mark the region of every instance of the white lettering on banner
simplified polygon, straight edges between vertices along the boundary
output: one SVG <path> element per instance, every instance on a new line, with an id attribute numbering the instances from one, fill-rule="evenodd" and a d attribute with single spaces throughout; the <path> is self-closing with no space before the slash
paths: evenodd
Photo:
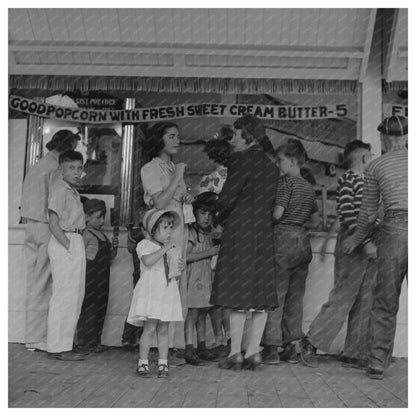
<path id="1" fill-rule="evenodd" d="M 383 107 L 383 113 L 384 117 L 399 115 L 403 116 L 407 118 L 408 118 L 408 106 L 403 105 L 391 104 L 384 104 Z"/>
<path id="2" fill-rule="evenodd" d="M 42 117 L 75 122 L 92 124 L 97 123 L 112 123 L 116 122 L 127 123 L 134 123 L 205 116 L 210 117 L 240 117 L 249 114 L 265 120 L 304 120 L 338 118 L 347 117 L 349 112 L 348 106 L 344 104 L 309 106 L 283 106 L 240 104 L 224 104 L 212 103 L 190 104 L 144 108 L 129 110 L 110 110 L 70 108 L 41 103 L 22 97 L 11 95 L 9 101 L 9 107 L 14 110 Z"/>

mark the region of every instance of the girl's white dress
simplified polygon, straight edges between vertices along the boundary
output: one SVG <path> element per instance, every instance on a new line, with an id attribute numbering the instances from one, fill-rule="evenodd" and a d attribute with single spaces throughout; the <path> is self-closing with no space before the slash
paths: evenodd
<path id="1" fill-rule="evenodd" d="M 137 326 L 142 326 L 144 320 L 151 319 L 156 319 L 167 322 L 178 321 L 183 321 L 181 301 L 178 287 L 176 279 L 172 278 L 167 285 L 163 257 L 150 267 L 146 266 L 140 261 L 141 274 L 140 278 L 135 287 L 127 320 L 128 323 Z M 149 240 L 145 239 L 138 243 L 136 250 L 140 260 L 142 256 L 155 252 L 160 249 L 160 246 Z"/>

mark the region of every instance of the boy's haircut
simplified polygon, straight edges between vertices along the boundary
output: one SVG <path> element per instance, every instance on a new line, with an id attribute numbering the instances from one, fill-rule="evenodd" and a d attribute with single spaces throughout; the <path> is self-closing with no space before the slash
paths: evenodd
<path id="1" fill-rule="evenodd" d="M 232 146 L 227 139 L 212 139 L 207 141 L 204 148 L 204 151 L 210 159 L 217 163 L 221 165 L 226 166 L 231 155 L 233 150 Z"/>
<path id="2" fill-rule="evenodd" d="M 145 142 L 145 148 L 150 159 L 155 158 L 153 157 L 158 157 L 165 146 L 165 141 L 164 143 L 163 137 L 168 129 L 173 128 L 179 129 L 176 123 L 170 122 L 159 122 L 153 125 L 149 131 L 149 135 Z"/>
<path id="3" fill-rule="evenodd" d="M 175 217 L 170 212 L 166 212 L 159 217 L 152 228 L 150 233 L 153 237 L 162 222 L 166 221 L 169 225 L 170 223 L 174 224 L 175 220 Z"/>
<path id="4" fill-rule="evenodd" d="M 304 145 L 300 145 L 297 143 L 288 143 L 278 147 L 276 150 L 276 155 L 281 154 L 288 158 L 292 158 L 296 160 L 298 165 L 300 167 L 305 163 L 307 156 L 306 152 L 303 146 Z"/>
<path id="5" fill-rule="evenodd" d="M 299 146 L 299 148 L 304 154 L 305 158 L 305 162 L 308 161 L 308 156 L 305 148 L 303 145 L 301 140 L 289 137 L 287 141 L 287 144 L 291 144 Z"/>
<path id="6" fill-rule="evenodd" d="M 217 210 L 217 204 L 218 196 L 216 193 L 212 192 L 204 192 L 196 196 L 192 204 L 193 208 L 194 216 L 198 210 L 198 209 L 206 211 L 215 214 Z"/>
<path id="7" fill-rule="evenodd" d="M 50 141 L 46 144 L 46 148 L 50 151 L 55 150 L 61 153 L 68 150 L 72 150 L 76 141 L 80 139 L 79 135 L 69 130 L 64 129 L 59 131 L 55 133 Z"/>
<path id="8" fill-rule="evenodd" d="M 357 150 L 362 150 L 371 151 L 371 145 L 360 140 L 354 140 L 346 145 L 344 149 L 344 160 L 349 168 L 350 166 L 353 161 L 354 155 Z"/>
<path id="9" fill-rule="evenodd" d="M 82 164 L 83 162 L 83 156 L 80 152 L 71 150 L 68 150 L 60 154 L 59 159 L 59 165 L 63 164 L 65 162 L 77 161 L 81 161 Z"/>
<path id="10" fill-rule="evenodd" d="M 106 212 L 106 206 L 104 201 L 102 200 L 97 199 L 93 198 L 95 199 L 89 199 L 84 202 L 83 205 L 84 210 L 85 214 L 90 215 L 94 214 L 95 212 L 99 212 L 103 214 L 107 213 Z"/>

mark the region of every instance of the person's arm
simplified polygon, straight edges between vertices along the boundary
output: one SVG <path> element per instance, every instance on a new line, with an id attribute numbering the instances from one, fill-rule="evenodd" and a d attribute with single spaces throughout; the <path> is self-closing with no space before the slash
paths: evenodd
<path id="1" fill-rule="evenodd" d="M 170 181 L 169 185 L 166 190 L 158 192 L 152 195 L 152 199 L 155 209 L 165 209 L 169 204 L 172 200 L 173 196 L 174 196 L 180 181 L 183 180 L 183 177 L 186 166 L 183 162 L 176 165 L 176 170 Z"/>
<path id="2" fill-rule="evenodd" d="M 59 218 L 57 214 L 57 213 L 52 210 L 49 209 L 49 228 L 52 234 L 63 247 L 67 250 L 69 250 L 70 245 L 70 241 L 63 231 L 59 225 Z"/>
<path id="3" fill-rule="evenodd" d="M 241 192 L 247 182 L 250 169 L 250 161 L 243 151 L 234 153 L 230 159 L 228 170 L 228 175 L 218 200 L 218 213 L 215 221 L 215 225 L 219 224 L 223 225 L 233 210 L 237 202 Z"/>
<path id="4" fill-rule="evenodd" d="M 273 211 L 273 218 L 278 221 L 283 217 L 284 213 L 288 206 L 290 200 L 291 192 L 291 186 L 289 182 L 287 177 L 280 177 L 278 181 L 275 200 L 275 207 Z"/>
<path id="5" fill-rule="evenodd" d="M 354 202 L 356 198 L 361 198 L 362 193 L 362 189 L 355 190 L 352 182 L 347 178 L 342 177 L 339 184 L 338 191 L 338 202 L 339 214 L 341 218 L 342 216 L 344 227 L 345 225 L 352 234 L 356 226 L 357 221 L 356 212 L 356 208 Z"/>
<path id="6" fill-rule="evenodd" d="M 148 267 L 152 266 L 163 257 L 164 254 L 172 248 L 174 247 L 174 242 L 170 242 L 153 253 L 142 255 L 140 259 L 144 265 Z"/>
<path id="7" fill-rule="evenodd" d="M 189 242 L 188 241 L 186 262 L 191 263 L 195 262 L 218 255 L 219 251 L 219 246 L 214 246 L 210 248 L 207 250 L 199 252 L 191 252 L 193 245 L 193 244 Z"/>
<path id="8" fill-rule="evenodd" d="M 373 173 L 366 170 L 364 177 L 364 187 L 361 207 L 357 222 L 357 225 L 353 235 L 346 239 L 343 244 L 343 249 L 346 254 L 350 254 L 356 247 L 362 243 L 369 233 L 372 226 L 376 220 L 379 206 L 380 196 L 380 191 L 378 183 Z"/>
<path id="9" fill-rule="evenodd" d="M 316 211 L 312 213 L 310 218 L 306 223 L 305 221 L 304 227 L 307 229 L 314 229 L 318 227 L 320 223 L 320 216 L 318 211 Z"/>
<path id="10" fill-rule="evenodd" d="M 325 260 L 324 259 L 327 253 L 327 245 L 330 239 L 339 231 L 340 227 L 339 219 L 337 218 L 332 224 L 324 239 L 320 252 L 321 260 Z"/>

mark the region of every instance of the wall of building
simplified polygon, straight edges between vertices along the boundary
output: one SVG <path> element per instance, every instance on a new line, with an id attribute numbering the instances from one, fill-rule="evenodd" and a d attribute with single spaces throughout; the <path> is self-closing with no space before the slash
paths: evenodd
<path id="1" fill-rule="evenodd" d="M 102 341 L 105 345 L 120 346 L 124 322 L 127 315 L 133 290 L 132 275 L 133 270 L 132 259 L 126 248 L 127 238 L 126 231 L 122 229 L 120 235 L 120 246 L 117 257 L 111 267 L 110 294 Z M 25 226 L 9 227 L 9 327 L 8 342 L 24 343 L 25 334 L 25 302 L 26 282 L 24 266 L 23 249 Z M 303 326 L 305 332 L 327 298 L 333 284 L 333 271 L 335 238 L 330 241 L 326 258 L 322 261 L 319 253 L 324 234 L 316 233 L 312 238 L 313 257 L 307 282 L 304 300 L 304 315 Z M 407 297 L 407 281 L 403 284 L 397 323 L 397 328 L 393 355 L 399 357 L 408 357 Z M 342 351 L 345 334 L 345 325 L 332 345 L 330 353 L 337 354 Z M 213 342 L 212 330 L 208 321 L 208 332 L 207 341 L 208 345 Z M 112 229 L 106 228 L 107 234 L 111 239 Z"/>

